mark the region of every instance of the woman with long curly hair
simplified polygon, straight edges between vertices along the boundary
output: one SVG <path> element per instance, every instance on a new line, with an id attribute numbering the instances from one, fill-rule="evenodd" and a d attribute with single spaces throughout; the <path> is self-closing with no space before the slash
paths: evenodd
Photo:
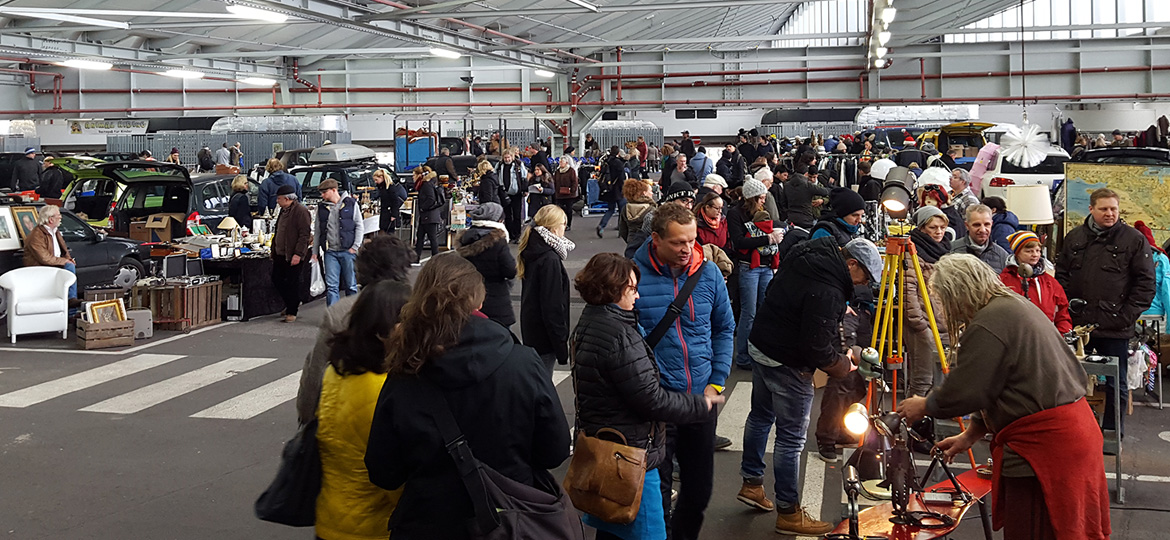
<path id="1" fill-rule="evenodd" d="M 364 460 L 372 483 L 388 490 L 403 488 L 403 493 L 389 523 L 395 539 L 469 539 L 474 513 L 470 498 L 437 428 L 438 408 L 447 405 L 475 458 L 512 480 L 550 491 L 548 470 L 560 466 L 569 455 L 569 429 L 554 386 L 535 351 L 515 342 L 509 331 L 478 312 L 485 296 L 483 280 L 473 264 L 454 252 L 432 258 L 420 271 L 412 294 L 386 344 L 388 378 L 379 396 Z"/>

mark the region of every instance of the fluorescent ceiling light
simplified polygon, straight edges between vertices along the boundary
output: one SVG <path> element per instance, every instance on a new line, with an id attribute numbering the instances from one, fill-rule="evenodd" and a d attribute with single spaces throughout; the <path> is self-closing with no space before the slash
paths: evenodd
<path id="1" fill-rule="evenodd" d="M 433 47 L 429 49 L 429 53 L 434 56 L 445 58 L 454 59 L 461 58 L 462 54 L 458 52 L 450 50 L 437 47 Z"/>
<path id="2" fill-rule="evenodd" d="M 891 38 L 892 34 L 888 31 L 878 32 L 878 42 L 880 46 L 885 46 Z"/>
<path id="3" fill-rule="evenodd" d="M 2 8 L 0 13 L 25 17 L 37 18 L 92 25 L 126 30 L 130 29 L 129 23 L 95 18 L 40 11 L 26 11 L 15 8 Z"/>
<path id="4" fill-rule="evenodd" d="M 874 61 L 874 66 L 879 69 L 885 67 L 886 63 L 887 62 L 883 59 L 879 58 Z"/>
<path id="5" fill-rule="evenodd" d="M 68 59 L 58 64 L 62 66 L 79 69 L 98 70 L 108 70 L 112 68 L 113 64 L 107 62 L 84 59 Z"/>
<path id="6" fill-rule="evenodd" d="M 253 76 L 247 76 L 239 79 L 239 82 L 245 84 L 259 86 L 273 86 L 278 82 L 275 80 L 270 78 Z"/>
<path id="7" fill-rule="evenodd" d="M 896 8 L 891 6 L 884 9 L 881 15 L 881 20 L 888 25 L 894 21 L 897 12 Z"/>
<path id="8" fill-rule="evenodd" d="M 267 10 L 254 8 L 249 6 L 230 4 L 226 8 L 229 12 L 242 18 L 251 19 L 274 23 L 283 23 L 288 19 L 288 15 Z"/>
<path id="9" fill-rule="evenodd" d="M 165 75 L 178 78 L 189 79 L 199 79 L 204 77 L 204 73 L 197 71 L 181 69 L 171 69 L 164 72 Z"/>
<path id="10" fill-rule="evenodd" d="M 877 47 L 874 52 L 875 56 L 878 58 L 882 58 L 887 54 L 888 50 L 887 48 L 883 47 Z"/>
<path id="11" fill-rule="evenodd" d="M 546 70 L 540 69 L 536 69 L 534 72 L 535 75 L 546 78 L 550 78 L 555 77 L 556 73 Z"/>
<path id="12" fill-rule="evenodd" d="M 568 0 L 572 3 L 590 10 L 594 12 L 598 12 L 600 11 L 599 7 L 583 0 Z"/>

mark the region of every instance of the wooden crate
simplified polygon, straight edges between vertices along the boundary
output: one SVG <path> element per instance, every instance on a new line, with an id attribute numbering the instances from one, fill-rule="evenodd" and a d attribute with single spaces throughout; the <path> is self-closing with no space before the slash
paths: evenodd
<path id="1" fill-rule="evenodd" d="M 98 323 L 94 323 L 78 319 L 76 325 L 76 334 L 80 345 L 87 350 L 116 347 L 124 347 L 134 345 L 134 324 L 133 320 Z"/>
<path id="2" fill-rule="evenodd" d="M 222 283 L 217 281 L 193 286 L 169 285 L 154 287 L 135 287 L 132 292 L 132 306 L 151 310 L 155 329 L 187 332 L 191 330 L 219 323 L 221 319 Z"/>
<path id="3" fill-rule="evenodd" d="M 98 302 L 102 301 L 115 300 L 119 298 L 124 298 L 125 292 L 120 288 L 113 288 L 109 289 L 90 289 L 84 290 L 84 301 L 89 302 Z"/>

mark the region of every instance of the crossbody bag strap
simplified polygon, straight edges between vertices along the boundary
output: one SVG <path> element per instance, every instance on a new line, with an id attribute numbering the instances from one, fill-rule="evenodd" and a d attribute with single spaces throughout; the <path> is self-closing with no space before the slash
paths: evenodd
<path id="1" fill-rule="evenodd" d="M 663 317 L 646 338 L 647 344 L 653 349 L 665 335 L 669 328 L 681 314 L 691 295 L 700 280 L 703 270 L 701 266 L 700 268 L 690 275 L 673 301 L 668 305 L 667 310 Z"/>
<path id="2" fill-rule="evenodd" d="M 420 376 L 419 381 L 429 387 L 425 401 L 430 401 L 430 408 L 435 414 L 434 418 L 447 451 L 453 460 L 459 475 L 472 502 L 476 521 L 480 531 L 485 533 L 494 529 L 501 524 L 496 511 L 489 502 L 487 490 L 482 477 L 479 473 L 480 463 L 474 456 L 452 413 L 449 403 L 440 387 Z"/>

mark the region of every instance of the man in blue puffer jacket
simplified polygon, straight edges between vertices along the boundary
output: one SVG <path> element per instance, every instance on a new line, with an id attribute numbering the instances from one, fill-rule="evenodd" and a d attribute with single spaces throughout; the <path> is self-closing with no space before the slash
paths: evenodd
<path id="1" fill-rule="evenodd" d="M 700 279 L 681 314 L 654 348 L 655 357 L 661 373 L 661 384 L 668 389 L 695 394 L 720 394 L 730 371 L 735 325 L 724 280 L 715 264 L 706 262 L 695 241 L 697 234 L 695 215 L 682 205 L 666 204 L 658 209 L 652 222 L 652 234 L 633 256 L 641 275 L 638 286 L 639 298 L 636 305 L 642 327 L 650 333 L 665 316 L 669 306 L 690 275 L 700 273 Z M 717 411 L 704 422 L 667 426 L 666 454 L 658 470 L 661 480 L 663 503 L 667 516 L 668 537 L 676 539 L 697 539 L 712 491 Z M 687 481 L 680 486 L 677 504 L 671 516 L 672 455 L 676 457 Z"/>
<path id="2" fill-rule="evenodd" d="M 285 185 L 293 187 L 299 201 L 302 196 L 302 186 L 294 176 L 285 171 L 285 166 L 279 159 L 271 158 L 266 164 L 265 168 L 269 175 L 261 184 L 258 194 L 258 209 L 262 212 L 265 208 L 271 213 L 276 207 L 276 194 L 278 189 Z"/>

